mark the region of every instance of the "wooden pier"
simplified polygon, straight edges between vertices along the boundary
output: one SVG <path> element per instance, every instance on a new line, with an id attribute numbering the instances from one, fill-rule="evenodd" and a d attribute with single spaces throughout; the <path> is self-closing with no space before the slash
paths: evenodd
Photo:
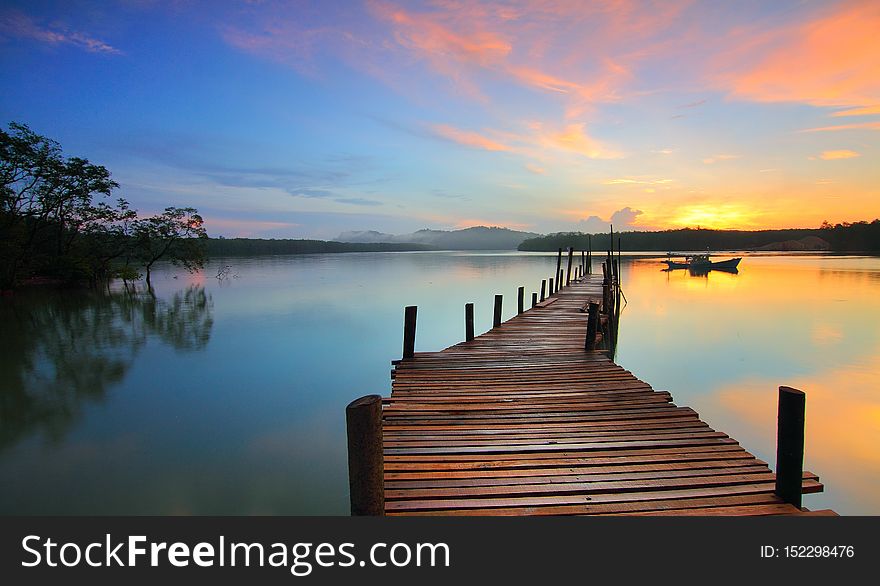
<path id="1" fill-rule="evenodd" d="M 829 511 L 811 512 L 801 508 L 801 494 L 822 491 L 818 476 L 803 470 L 803 393 L 782 388 L 780 402 L 795 405 L 780 412 L 780 466 L 780 477 L 726 434 L 710 428 L 691 408 L 675 405 L 669 392 L 654 389 L 608 358 L 616 329 L 614 308 L 619 299 L 608 286 L 617 272 L 608 259 L 605 275 L 582 274 L 584 265 L 565 276 L 557 263 L 556 290 L 523 312 L 483 334 L 438 352 L 412 352 L 415 335 L 415 308 L 408 310 L 404 360 L 395 361 L 391 397 L 365 396 L 349 406 L 349 464 L 353 514 L 420 515 L 730 515 L 834 514 Z M 472 305 L 467 315 L 472 329 Z"/>

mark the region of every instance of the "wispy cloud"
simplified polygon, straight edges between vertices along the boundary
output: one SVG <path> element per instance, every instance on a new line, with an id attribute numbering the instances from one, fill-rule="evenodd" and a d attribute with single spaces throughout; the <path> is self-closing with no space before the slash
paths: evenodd
<path id="1" fill-rule="evenodd" d="M 850 150 L 842 149 L 844 150 L 833 150 L 823 151 L 818 157 L 824 160 L 833 160 L 846 159 L 853 158 L 861 156 L 860 153 Z"/>
<path id="2" fill-rule="evenodd" d="M 872 106 L 869 106 L 838 111 L 829 114 L 833 117 L 867 116 L 870 115 L 880 115 L 880 105 L 876 105 Z"/>
<path id="3" fill-rule="evenodd" d="M 491 151 L 512 151 L 512 147 L 474 131 L 462 130 L 446 124 L 438 124 L 430 126 L 430 130 L 437 136 L 456 143 L 473 148 Z"/>
<path id="4" fill-rule="evenodd" d="M 47 26 L 42 26 L 27 14 L 17 10 L 10 9 L 0 12 L 0 39 L 4 36 L 28 39 L 50 45 L 69 45 L 93 53 L 121 55 L 122 51 L 101 40 L 81 31 L 72 30 L 64 24 L 59 22 L 53 22 Z"/>
<path id="5" fill-rule="evenodd" d="M 720 161 L 732 160 L 735 159 L 740 158 L 740 155 L 726 154 L 719 154 L 711 157 L 706 158 L 702 159 L 704 164 L 713 164 Z"/>
<path id="6" fill-rule="evenodd" d="M 799 132 L 831 132 L 849 130 L 865 129 L 872 130 L 880 130 L 880 122 L 865 122 L 863 123 L 857 123 L 827 126 L 805 129 Z"/>
<path id="7" fill-rule="evenodd" d="M 540 166 L 533 163 L 526 163 L 526 169 L 531 172 L 535 174 L 542 175 L 546 174 L 546 169 Z"/>

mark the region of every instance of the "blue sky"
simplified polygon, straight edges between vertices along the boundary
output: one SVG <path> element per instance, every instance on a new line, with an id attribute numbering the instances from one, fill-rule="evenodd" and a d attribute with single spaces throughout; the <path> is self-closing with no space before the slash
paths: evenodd
<path id="1" fill-rule="evenodd" d="M 871 219 L 880 215 L 877 155 L 880 120 L 880 3 L 862 2 L 571 2 L 564 0 L 383 2 L 237 2 L 121 0 L 114 2 L 6 2 L 0 10 L 0 69 L 4 80 L 0 116 L 59 140 L 67 152 L 107 166 L 121 185 L 119 193 L 145 214 L 173 205 L 193 205 L 203 212 L 211 235 L 332 238 L 344 230 L 372 229 L 393 232 L 487 224 L 537 231 L 599 230 L 613 217 L 619 226 L 640 229 L 692 226 L 743 228 L 817 226 L 820 222 Z"/>

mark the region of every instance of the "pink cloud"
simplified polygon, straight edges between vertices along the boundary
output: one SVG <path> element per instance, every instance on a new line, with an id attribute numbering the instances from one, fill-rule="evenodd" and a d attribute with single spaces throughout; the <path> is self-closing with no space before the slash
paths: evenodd
<path id="1" fill-rule="evenodd" d="M 880 95 L 880 44 L 876 41 L 880 28 L 880 4 L 874 0 L 859 0 L 836 5 L 810 20 L 762 33 L 751 32 L 740 39 L 744 47 L 732 50 L 727 56 L 730 72 L 718 78 L 736 97 L 763 102 L 797 102 L 820 106 L 867 106 L 876 104 Z"/>

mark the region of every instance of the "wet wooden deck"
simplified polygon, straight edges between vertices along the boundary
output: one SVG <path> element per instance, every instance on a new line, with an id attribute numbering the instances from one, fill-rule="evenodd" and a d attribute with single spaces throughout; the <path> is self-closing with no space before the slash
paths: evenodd
<path id="1" fill-rule="evenodd" d="M 765 464 L 724 433 L 713 429 L 690 408 L 675 405 L 669 392 L 656 390 L 608 358 L 604 351 L 584 351 L 587 314 L 583 309 L 588 300 L 602 301 L 602 278 L 589 275 L 540 304 L 480 336 L 438 352 L 423 352 L 395 366 L 391 397 L 383 400 L 385 511 L 387 515 L 507 515 L 608 514 L 631 515 L 738 515 L 825 514 L 829 511 L 808 512 L 787 504 L 774 494 L 775 476 Z M 804 472 L 803 493 L 813 493 L 824 489 L 816 475 Z"/>

